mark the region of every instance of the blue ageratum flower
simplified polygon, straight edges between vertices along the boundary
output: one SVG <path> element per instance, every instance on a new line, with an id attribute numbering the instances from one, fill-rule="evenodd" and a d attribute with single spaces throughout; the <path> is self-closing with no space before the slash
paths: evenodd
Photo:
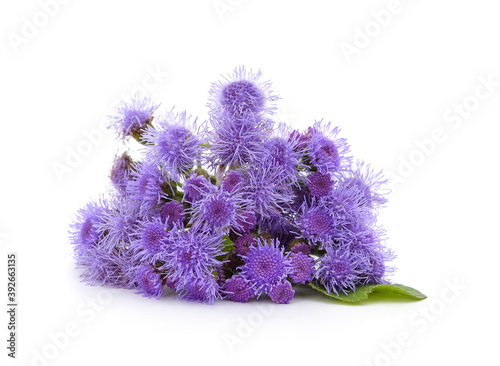
<path id="1" fill-rule="evenodd" d="M 121 156 L 115 156 L 114 162 L 112 168 L 110 172 L 110 179 L 113 185 L 119 193 L 124 194 L 126 193 L 126 188 L 131 176 L 133 168 L 133 162 L 131 158 L 126 151 Z"/>
<path id="2" fill-rule="evenodd" d="M 317 260 L 314 276 L 316 282 L 324 286 L 328 293 L 334 293 L 337 295 L 341 292 L 347 294 L 350 290 L 355 291 L 356 285 L 366 283 L 366 277 L 361 268 L 365 259 L 356 252 L 353 252 L 343 246 L 338 247 L 332 247 L 326 248 L 326 253 Z"/>
<path id="3" fill-rule="evenodd" d="M 385 247 L 379 247 L 379 249 L 375 251 L 370 251 L 363 253 L 365 257 L 362 268 L 365 274 L 367 283 L 380 284 L 389 283 L 388 278 L 394 273 L 396 268 L 388 264 L 390 262 L 396 258 L 395 254 L 390 250 Z"/>
<path id="4" fill-rule="evenodd" d="M 99 230 L 106 233 L 101 242 L 101 246 L 109 252 L 117 250 L 121 251 L 126 250 L 130 247 L 131 239 L 131 235 L 135 229 L 137 223 L 140 219 L 139 212 L 139 205 L 136 201 L 129 200 L 122 196 L 118 196 L 109 202 L 109 208 L 103 215 L 104 219 L 99 226 Z"/>
<path id="5" fill-rule="evenodd" d="M 153 217 L 139 221 L 132 235 L 133 239 L 131 241 L 131 247 L 130 247 L 134 254 L 134 258 L 141 263 L 155 264 L 157 260 L 164 261 L 164 256 L 163 247 L 170 242 L 167 233 L 168 226 L 157 216 L 153 216 Z"/>
<path id="6" fill-rule="evenodd" d="M 243 179 L 242 175 L 238 172 L 234 170 L 230 170 L 226 175 L 222 181 L 221 184 L 221 188 L 225 191 L 230 193 L 240 189 L 243 181 Z"/>
<path id="7" fill-rule="evenodd" d="M 318 198 L 325 197 L 330 195 L 333 189 L 335 181 L 332 177 L 330 173 L 314 172 L 307 177 L 307 186 L 311 195 Z"/>
<path id="8" fill-rule="evenodd" d="M 178 298 L 189 301 L 211 304 L 217 299 L 222 299 L 221 291 L 220 287 L 213 275 L 208 275 L 210 276 L 201 277 L 194 279 L 190 283 L 183 285 L 185 286 L 176 285 L 175 289 L 178 295 Z"/>
<path id="9" fill-rule="evenodd" d="M 348 184 L 340 184 L 336 187 L 335 187 L 329 196 L 325 197 L 322 201 L 328 207 L 335 218 L 340 221 L 347 221 L 351 222 L 361 220 L 369 222 L 373 219 L 373 213 L 368 204 L 364 192 L 353 186 Z"/>
<path id="10" fill-rule="evenodd" d="M 297 234 L 299 238 L 305 239 L 313 246 L 320 242 L 321 247 L 330 242 L 337 231 L 336 228 L 338 223 L 333 214 L 332 208 L 325 204 L 324 201 L 313 199 L 310 204 L 308 202 L 304 202 L 299 211 L 294 222 L 299 231 Z"/>
<path id="11" fill-rule="evenodd" d="M 270 290 L 269 293 L 271 300 L 279 304 L 287 304 L 293 299 L 295 292 L 292 288 L 291 282 L 285 280 L 283 282 L 273 285 Z"/>
<path id="12" fill-rule="evenodd" d="M 382 226 L 376 226 L 361 220 L 350 225 L 346 225 L 337 238 L 338 243 L 349 250 L 358 254 L 362 259 L 360 269 L 366 278 L 366 282 L 371 283 L 387 283 L 389 277 L 396 269 L 388 263 L 395 259 L 395 255 L 391 250 L 386 247 L 385 242 L 387 238 L 386 233 Z"/>
<path id="13" fill-rule="evenodd" d="M 241 66 L 236 68 L 232 74 L 226 77 L 222 77 L 220 81 L 212 84 L 210 91 L 209 107 L 212 115 L 219 115 L 222 113 L 226 113 L 236 119 L 244 118 L 250 115 L 265 114 L 272 114 L 276 108 L 275 103 L 279 98 L 272 90 L 270 81 L 261 81 L 261 71 L 254 73 Z"/>
<path id="14" fill-rule="evenodd" d="M 300 283 L 304 284 L 312 279 L 313 271 L 313 259 L 307 255 L 300 253 L 291 253 L 290 256 L 291 260 L 292 272 L 290 276 L 291 280 L 295 283 Z"/>
<path id="15" fill-rule="evenodd" d="M 186 112 L 176 113 L 172 110 L 157 122 L 154 127 L 148 126 L 142 138 L 148 146 L 148 153 L 151 161 L 155 162 L 162 168 L 162 172 L 166 173 L 174 180 L 179 181 L 181 176 L 186 176 L 196 163 L 200 162 L 201 146 L 201 136 L 195 132 L 195 127 L 196 119 L 191 122 L 191 117 L 186 115 Z"/>
<path id="16" fill-rule="evenodd" d="M 288 253 L 285 254 L 283 249 L 280 245 L 279 241 L 274 239 L 265 240 L 261 238 L 257 238 L 257 245 L 250 247 L 248 254 L 242 256 L 245 264 L 240 267 L 242 276 L 250 282 L 255 289 L 255 293 L 257 297 L 264 293 L 268 293 L 272 286 L 283 282 L 292 271 L 291 261 Z"/>
<path id="17" fill-rule="evenodd" d="M 259 159 L 263 165 L 269 165 L 275 168 L 275 171 L 280 174 L 280 179 L 290 185 L 296 185 L 305 178 L 299 172 L 306 167 L 301 162 L 302 157 L 302 152 L 298 150 L 298 138 L 291 134 L 290 130 L 286 125 L 281 124 L 274 136 L 267 139 L 264 143 L 265 151 Z"/>
<path id="18" fill-rule="evenodd" d="M 83 281 L 89 285 L 93 285 L 108 286 L 120 288 L 130 288 L 129 266 L 135 263 L 127 251 L 114 251 L 110 252 L 105 248 L 99 246 L 95 246 L 76 254 L 76 267 L 82 270 L 80 277 Z"/>
<path id="19" fill-rule="evenodd" d="M 168 228 L 172 229 L 175 225 L 179 225 L 183 223 L 186 217 L 184 205 L 176 200 L 170 200 L 163 205 L 161 212 L 161 217 L 162 221 L 166 224 Z"/>
<path id="20" fill-rule="evenodd" d="M 81 253 L 91 248 L 100 244 L 105 236 L 105 232 L 103 228 L 109 208 L 108 201 L 101 199 L 95 201 L 91 201 L 86 204 L 86 206 L 78 210 L 74 219 L 70 226 L 70 237 L 71 243 L 77 256 Z"/>
<path id="21" fill-rule="evenodd" d="M 237 302 L 244 303 L 255 296 L 255 290 L 252 284 L 244 277 L 239 275 L 235 275 L 226 281 L 224 285 L 224 291 L 228 299 Z"/>
<path id="22" fill-rule="evenodd" d="M 204 175 L 199 175 L 194 173 L 187 178 L 184 182 L 182 186 L 184 193 L 183 197 L 183 201 L 187 202 L 192 204 L 199 200 L 205 195 L 210 193 L 216 191 L 217 187 L 210 183 Z"/>
<path id="23" fill-rule="evenodd" d="M 358 161 L 355 168 L 347 173 L 344 179 L 340 182 L 343 187 L 349 187 L 353 189 L 358 190 L 363 197 L 366 205 L 372 208 L 378 208 L 384 205 L 387 201 L 386 195 L 389 193 L 389 189 L 387 188 L 388 180 L 384 178 L 382 171 L 376 173 L 369 165 L 361 161 Z"/>
<path id="24" fill-rule="evenodd" d="M 223 234 L 206 231 L 198 231 L 191 229 L 187 230 L 181 225 L 169 231 L 169 237 L 168 244 L 163 246 L 163 255 L 165 259 L 165 263 L 162 268 L 171 281 L 175 283 L 175 289 L 181 298 L 202 302 L 212 303 L 215 299 L 220 297 L 218 285 L 214 277 L 214 273 L 224 264 L 217 258 L 223 254 L 224 243 Z"/>
<path id="25" fill-rule="evenodd" d="M 269 119 L 258 116 L 247 117 L 236 120 L 231 116 L 225 113 L 215 116 L 210 116 L 209 123 L 206 128 L 207 143 L 210 147 L 205 156 L 206 161 L 214 168 L 222 165 L 228 167 L 237 167 L 259 159 L 265 151 L 263 144 L 265 140 L 269 137 L 273 128 L 273 122 Z"/>
<path id="26" fill-rule="evenodd" d="M 346 140 L 337 136 L 340 131 L 338 127 L 331 129 L 330 122 L 323 126 L 323 121 L 318 121 L 308 130 L 307 137 L 308 135 L 306 151 L 310 164 L 320 172 L 325 173 L 336 173 L 348 169 L 351 163 L 351 157 L 346 156 L 349 152 L 349 147 Z"/>
<path id="27" fill-rule="evenodd" d="M 141 294 L 145 297 L 159 299 L 163 293 L 164 281 L 160 273 L 152 266 L 142 264 L 144 265 L 139 265 L 136 269 L 136 275 L 135 279 L 137 284 L 136 293 Z"/>
<path id="28" fill-rule="evenodd" d="M 119 105 L 117 107 L 114 115 L 109 116 L 110 122 L 110 127 L 115 129 L 120 139 L 125 139 L 131 136 L 137 138 L 139 138 L 146 126 L 150 125 L 153 119 L 153 114 L 159 106 L 159 104 L 155 104 L 150 97 L 142 97 L 138 94 L 136 94 L 129 101 L 124 101 Z"/>
<path id="29" fill-rule="evenodd" d="M 196 228 L 202 228 L 214 231 L 227 232 L 232 231 L 242 231 L 242 224 L 247 223 L 248 218 L 243 214 L 249 210 L 250 202 L 242 197 L 241 193 L 230 193 L 220 189 L 205 195 L 199 200 L 194 203 L 191 209 L 191 218 L 190 223 Z"/>
<path id="30" fill-rule="evenodd" d="M 265 219 L 269 219 L 276 216 L 280 216 L 285 209 L 293 202 L 294 196 L 291 186 L 282 180 L 282 171 L 270 165 L 261 165 L 256 163 L 240 171 L 244 178 L 242 193 L 244 198 L 250 201 L 255 210 L 260 220 Z"/>
<path id="31" fill-rule="evenodd" d="M 170 187 L 169 182 L 164 174 L 162 174 L 158 166 L 147 160 L 134 164 L 134 169 L 132 173 L 132 177 L 129 181 L 127 187 L 127 192 L 129 199 L 139 202 L 140 206 L 140 214 L 144 217 L 151 215 L 154 210 L 160 203 L 163 196 L 163 187 L 166 186 Z"/>

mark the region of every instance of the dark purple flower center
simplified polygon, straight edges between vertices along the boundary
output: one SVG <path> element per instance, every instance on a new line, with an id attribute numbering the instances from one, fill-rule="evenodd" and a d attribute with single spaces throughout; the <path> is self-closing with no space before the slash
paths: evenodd
<path id="1" fill-rule="evenodd" d="M 262 109 L 264 102 L 264 98 L 261 91 L 252 83 L 245 80 L 232 82 L 223 88 L 222 95 L 222 105 L 230 112 L 235 113 L 243 113 L 250 112 L 257 113 Z"/>
<path id="2" fill-rule="evenodd" d="M 159 252 L 166 236 L 166 233 L 161 225 L 154 223 L 149 223 L 145 228 L 143 232 L 142 241 L 144 248 L 148 250 L 150 253 L 155 254 Z"/>

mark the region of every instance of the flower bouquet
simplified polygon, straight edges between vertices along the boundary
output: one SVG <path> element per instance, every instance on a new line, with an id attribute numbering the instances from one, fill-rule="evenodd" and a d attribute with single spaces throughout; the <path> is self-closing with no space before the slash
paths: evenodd
<path id="1" fill-rule="evenodd" d="M 267 296 L 276 303 L 287 304 L 293 299 L 296 287 L 307 286 L 339 300 L 353 302 L 364 300 L 372 290 L 401 295 L 414 299 L 426 298 L 423 294 L 409 287 L 389 283 L 388 278 L 395 271 L 391 263 L 395 254 L 385 246 L 385 231 L 376 221 L 379 208 L 386 204 L 386 180 L 366 163 L 352 161 L 347 141 L 340 136 L 340 129 L 322 121 L 316 121 L 303 132 L 273 120 L 278 98 L 269 81 L 261 80 L 261 74 L 238 66 L 232 74 L 211 85 L 209 103 L 209 118 L 202 123 L 186 114 L 173 109 L 158 113 L 158 105 L 150 97 L 136 96 L 121 103 L 109 123 L 128 150 L 116 156 L 110 175 L 112 190 L 109 195 L 90 202 L 78 212 L 71 226 L 70 235 L 77 266 L 83 269 L 81 276 L 88 284 L 133 289 L 144 296 L 158 298 L 166 291 L 174 291 L 180 299 L 212 304 L 218 298 L 242 303 Z"/>

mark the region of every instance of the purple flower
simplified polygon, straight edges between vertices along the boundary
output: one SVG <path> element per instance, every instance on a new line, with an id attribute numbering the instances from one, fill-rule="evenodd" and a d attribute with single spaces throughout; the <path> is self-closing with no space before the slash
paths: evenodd
<path id="1" fill-rule="evenodd" d="M 362 195 L 367 205 L 372 208 L 376 208 L 384 205 L 387 201 L 386 195 L 390 191 L 386 188 L 388 181 L 383 176 L 382 171 L 376 172 L 371 168 L 369 164 L 365 165 L 364 162 L 360 162 L 358 161 L 356 169 L 350 172 L 345 180 L 341 182 L 342 186 L 352 188 L 358 190 Z"/>
<path id="2" fill-rule="evenodd" d="M 323 201 L 317 201 L 313 199 L 311 205 L 304 203 L 300 210 L 299 215 L 296 219 L 296 225 L 300 232 L 300 237 L 308 240 L 311 245 L 318 241 L 324 244 L 326 242 L 330 241 L 332 236 L 335 233 L 336 221 L 332 215 L 331 208 L 325 205 Z"/>
<path id="3" fill-rule="evenodd" d="M 103 215 L 103 220 L 98 226 L 100 232 L 106 233 L 101 243 L 101 246 L 110 252 L 116 250 L 124 251 L 130 246 L 131 236 L 139 219 L 139 206 L 136 202 L 129 200 L 122 196 L 120 196 L 109 202 L 109 210 L 106 210 Z"/>
<path id="4" fill-rule="evenodd" d="M 128 183 L 127 192 L 130 199 L 138 201 L 140 204 L 140 212 L 143 217 L 148 216 L 155 207 L 159 204 L 163 195 L 162 187 L 168 183 L 165 176 L 160 171 L 157 166 L 152 164 L 148 160 L 135 164 L 135 170 L 133 171 L 132 178 Z"/>
<path id="5" fill-rule="evenodd" d="M 242 198 L 240 194 L 232 194 L 220 190 L 216 192 L 208 194 L 198 201 L 194 203 L 192 207 L 190 223 L 197 228 L 202 227 L 217 231 L 222 231 L 226 232 L 231 229 L 236 230 L 240 229 L 239 222 L 245 220 L 241 213 L 246 209 L 248 202 Z"/>
<path id="6" fill-rule="evenodd" d="M 336 219 L 346 221 L 354 221 L 362 219 L 369 222 L 373 213 L 370 210 L 363 192 L 358 189 L 349 185 L 340 184 L 338 188 L 334 189 L 330 195 L 323 201 L 326 206 L 330 208 L 332 214 Z"/>
<path id="7" fill-rule="evenodd" d="M 279 171 L 272 167 L 254 164 L 246 169 L 241 171 L 244 177 L 243 191 L 243 197 L 250 201 L 255 208 L 255 212 L 261 218 L 270 218 L 274 216 L 280 216 L 282 212 L 293 200 L 293 192 L 290 186 L 283 182 L 279 178 Z"/>
<path id="8" fill-rule="evenodd" d="M 227 173 L 225 178 L 222 181 L 221 186 L 223 190 L 227 192 L 231 192 L 235 190 L 240 188 L 243 179 L 241 175 L 241 174 L 234 170 L 231 170 L 231 171 Z"/>
<path id="9" fill-rule="evenodd" d="M 347 294 L 350 290 L 355 291 L 356 285 L 365 282 L 366 279 L 360 267 L 362 264 L 363 259 L 358 253 L 349 251 L 346 247 L 340 247 L 338 248 L 326 248 L 326 253 L 318 259 L 318 266 L 314 274 L 314 278 L 322 285 L 323 285 L 328 293 L 334 292 L 337 296 L 341 292 Z"/>
<path id="10" fill-rule="evenodd" d="M 126 192 L 126 188 L 129 180 L 132 173 L 133 167 L 133 163 L 131 158 L 126 151 L 120 156 L 116 156 L 110 173 L 110 179 L 114 187 L 122 194 Z"/>
<path id="11" fill-rule="evenodd" d="M 271 91 L 271 83 L 268 81 L 260 82 L 261 72 L 253 73 L 240 66 L 234 70 L 233 74 L 223 78 L 223 80 L 212 84 L 210 92 L 210 98 L 209 105 L 212 114 L 227 113 L 235 118 L 239 118 L 260 113 L 267 113 L 271 114 L 276 108 L 273 102 L 279 98 Z"/>
<path id="12" fill-rule="evenodd" d="M 291 135 L 287 127 L 282 124 L 278 130 L 278 135 L 267 139 L 264 144 L 265 151 L 261 159 L 264 165 L 269 165 L 275 168 L 275 171 L 279 173 L 281 179 L 291 185 L 297 185 L 302 178 L 302 177 L 299 171 L 304 167 L 300 162 L 302 155 L 297 150 L 298 140 L 283 136 Z"/>
<path id="13" fill-rule="evenodd" d="M 185 300 L 209 304 L 213 304 L 214 300 L 223 298 L 220 292 L 220 287 L 214 277 L 210 275 L 205 276 L 207 277 L 200 277 L 195 279 L 188 283 L 186 283 L 182 286 L 178 284 L 175 289 L 178 293 L 178 297 Z"/>
<path id="14" fill-rule="evenodd" d="M 110 286 L 120 288 L 131 288 L 129 276 L 129 267 L 134 262 L 127 251 L 114 251 L 110 252 L 105 248 L 94 246 L 83 251 L 75 252 L 76 256 L 76 267 L 82 269 L 81 277 L 83 281 L 90 285 Z"/>
<path id="15" fill-rule="evenodd" d="M 269 293 L 271 300 L 279 304 L 288 304 L 292 300 L 295 293 L 290 282 L 284 280 L 284 282 L 273 285 L 270 290 Z"/>
<path id="16" fill-rule="evenodd" d="M 131 248 L 134 253 L 134 257 L 141 262 L 153 264 L 158 260 L 163 259 L 163 248 L 169 241 L 166 224 L 163 223 L 159 217 L 155 216 L 150 219 L 144 220 L 139 223 L 133 235 L 134 237 L 131 243 Z"/>
<path id="17" fill-rule="evenodd" d="M 137 293 L 141 294 L 146 297 L 153 298 L 153 297 L 158 299 L 162 296 L 164 284 L 162 283 L 164 282 L 161 276 L 155 269 L 155 268 L 149 265 L 139 265 L 136 271 Z"/>
<path id="18" fill-rule="evenodd" d="M 110 117 L 110 127 L 115 129 L 122 140 L 130 136 L 139 138 L 144 128 L 152 122 L 153 118 L 153 114 L 159 105 L 155 104 L 150 97 L 140 97 L 137 93 L 131 100 L 122 102 L 116 109 L 116 114 Z"/>
<path id="19" fill-rule="evenodd" d="M 273 124 L 271 120 L 258 117 L 249 117 L 236 121 L 226 113 L 215 116 L 211 116 L 210 121 L 211 129 L 207 128 L 205 132 L 208 138 L 208 143 L 210 147 L 206 157 L 207 161 L 212 167 L 225 166 L 230 168 L 235 167 L 242 166 L 250 162 L 258 160 L 266 151 L 263 144 L 270 134 Z"/>
<path id="20" fill-rule="evenodd" d="M 308 176 L 308 181 L 307 185 L 312 195 L 319 198 L 320 197 L 328 196 L 331 192 L 335 181 L 332 178 L 329 173 L 314 172 Z"/>
<path id="21" fill-rule="evenodd" d="M 156 128 L 149 126 L 144 134 L 143 138 L 148 146 L 148 151 L 150 158 L 162 167 L 162 171 L 167 173 L 173 179 L 177 181 L 182 176 L 187 175 L 194 165 L 200 158 L 201 149 L 200 136 L 193 133 L 191 125 L 197 121 L 191 123 L 190 119 L 185 112 L 177 113 L 170 111 L 157 124 Z"/>
<path id="22" fill-rule="evenodd" d="M 310 160 L 310 163 L 319 171 L 323 173 L 335 173 L 346 169 L 349 167 L 351 158 L 345 156 L 349 151 L 349 147 L 346 140 L 342 138 L 337 138 L 340 129 L 337 127 L 330 131 L 330 123 L 323 126 L 321 121 L 315 123 L 313 128 L 309 130 L 309 136 L 307 148 L 307 154 Z"/>
<path id="23" fill-rule="evenodd" d="M 307 255 L 300 253 L 292 253 L 290 256 L 291 260 L 292 272 L 290 275 L 290 277 L 294 283 L 300 283 L 305 284 L 306 281 L 310 281 L 312 279 L 313 269 L 313 259 Z"/>
<path id="24" fill-rule="evenodd" d="M 267 293 L 271 286 L 282 282 L 291 272 L 291 262 L 287 253 L 285 256 L 283 248 L 280 248 L 277 240 L 272 239 L 267 242 L 261 238 L 257 238 L 257 246 L 251 247 L 248 254 L 243 256 L 245 264 L 241 268 L 241 275 L 249 281 L 255 289 L 255 292 L 258 297 L 263 293 Z"/>
<path id="25" fill-rule="evenodd" d="M 105 234 L 102 227 L 105 222 L 106 215 L 109 209 L 107 201 L 103 200 L 99 200 L 95 202 L 93 201 L 88 202 L 84 208 L 79 209 L 73 222 L 70 226 L 70 234 L 71 242 L 75 247 L 76 254 L 98 245 L 102 240 Z"/>
<path id="26" fill-rule="evenodd" d="M 161 215 L 162 222 L 166 223 L 168 228 L 173 228 L 175 224 L 182 224 L 185 219 L 185 212 L 183 204 L 177 201 L 173 200 L 164 204 L 162 208 Z"/>
<path id="27" fill-rule="evenodd" d="M 220 268 L 223 263 L 216 258 L 223 254 L 223 235 L 204 231 L 186 230 L 182 225 L 173 229 L 169 233 L 169 244 L 164 246 L 164 253 L 165 263 L 162 269 L 166 270 L 166 274 L 172 281 L 176 282 L 176 289 L 181 297 L 186 297 L 202 302 L 212 302 L 218 295 L 218 286 L 215 280 L 212 273 Z M 203 298 L 197 298 L 200 294 L 205 294 Z"/>
<path id="28" fill-rule="evenodd" d="M 257 241 L 256 240 L 250 233 L 245 233 L 237 238 L 234 243 L 235 245 L 235 249 L 237 254 L 242 255 L 247 255 L 249 252 L 251 247 L 257 246 L 256 245 Z"/>
<path id="29" fill-rule="evenodd" d="M 224 289 L 227 296 L 232 301 L 244 303 L 255 296 L 255 291 L 252 285 L 248 280 L 241 276 L 235 275 L 226 281 L 225 284 Z"/>
<path id="30" fill-rule="evenodd" d="M 193 174 L 188 178 L 186 179 L 183 185 L 184 195 L 183 200 L 187 202 L 192 203 L 201 199 L 203 195 L 213 191 L 215 187 L 210 183 L 208 181 L 206 177 L 202 175 Z"/>

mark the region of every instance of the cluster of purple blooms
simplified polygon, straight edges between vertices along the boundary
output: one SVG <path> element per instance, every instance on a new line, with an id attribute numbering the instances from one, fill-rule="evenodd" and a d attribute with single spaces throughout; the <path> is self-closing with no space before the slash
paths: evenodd
<path id="1" fill-rule="evenodd" d="M 348 293 L 365 284 L 387 283 L 387 277 L 394 269 L 387 264 L 395 257 L 384 244 L 385 232 L 376 222 L 378 210 L 386 201 L 385 179 L 362 162 L 353 163 L 346 139 L 339 137 L 340 129 L 318 120 L 304 131 L 293 130 L 287 125 L 272 122 L 278 96 L 273 92 L 270 81 L 261 81 L 261 72 L 253 73 L 240 66 L 230 75 L 213 84 L 210 90 L 208 121 L 200 124 L 184 112 L 171 110 L 157 116 L 158 105 L 149 98 L 136 97 L 122 103 L 109 122 L 129 149 L 134 139 L 140 143 L 140 158 L 132 159 L 128 151 L 116 157 L 110 175 L 113 192 L 108 198 L 90 202 L 78 212 L 70 230 L 77 266 L 83 269 L 82 276 L 87 283 L 133 289 L 147 297 L 160 298 L 165 291 L 174 291 L 180 299 L 208 303 L 225 298 L 241 303 L 266 294 L 275 303 L 286 304 L 294 297 L 295 287 L 312 283 L 333 294 Z"/>

